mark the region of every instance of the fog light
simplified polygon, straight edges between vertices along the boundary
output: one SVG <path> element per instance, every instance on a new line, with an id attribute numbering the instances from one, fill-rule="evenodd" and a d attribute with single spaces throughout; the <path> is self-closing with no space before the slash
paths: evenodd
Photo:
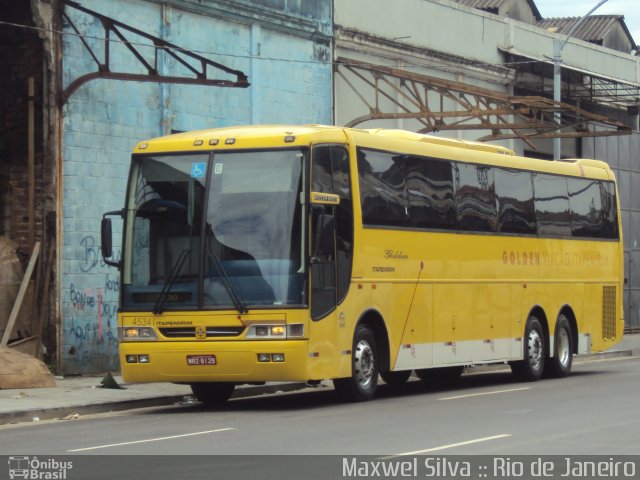
<path id="1" fill-rule="evenodd" d="M 275 353 L 271 355 L 271 360 L 274 362 L 284 362 L 284 354 L 282 353 Z"/>
<path id="2" fill-rule="evenodd" d="M 137 363 L 138 361 L 138 359 L 136 355 L 126 355 L 126 363 Z"/>
<path id="3" fill-rule="evenodd" d="M 138 362 L 141 363 L 149 363 L 150 361 L 149 355 L 148 354 L 138 355 Z"/>
<path id="4" fill-rule="evenodd" d="M 270 354 L 264 353 L 259 353 L 258 356 L 258 361 L 261 362 L 270 362 L 271 360 L 271 358 Z"/>

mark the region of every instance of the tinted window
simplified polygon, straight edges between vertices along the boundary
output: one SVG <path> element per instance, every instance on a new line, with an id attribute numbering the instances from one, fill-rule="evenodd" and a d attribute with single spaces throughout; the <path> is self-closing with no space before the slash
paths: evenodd
<path id="1" fill-rule="evenodd" d="M 497 228 L 497 212 L 494 185 L 493 170 L 489 167 L 458 163 L 454 163 L 453 167 L 458 229 L 485 232 L 495 232 Z"/>
<path id="2" fill-rule="evenodd" d="M 602 182 L 601 185 L 603 197 L 603 221 L 601 233 L 604 238 L 619 238 L 618 223 L 617 204 L 615 184 L 612 182 Z"/>
<path id="3" fill-rule="evenodd" d="M 544 236 L 571 236 L 571 219 L 566 177 L 541 174 L 534 174 L 535 199 L 535 203 L 538 231 L 539 235 Z"/>
<path id="4" fill-rule="evenodd" d="M 499 168 L 494 170 L 495 190 L 498 203 L 498 231 L 505 233 L 536 234 L 536 222 L 534 205 L 533 184 L 530 172 L 508 170 Z"/>
<path id="5" fill-rule="evenodd" d="M 602 199 L 600 185 L 600 181 L 578 178 L 567 178 L 571 213 L 572 234 L 576 237 L 600 237 L 602 225 Z"/>
<path id="6" fill-rule="evenodd" d="M 363 223 L 370 225 L 380 225 L 401 226 L 408 223 L 408 207 L 405 195 L 406 181 L 406 173 L 403 168 L 403 156 L 368 150 L 358 150 L 358 162 L 361 197 L 361 203 L 363 215 Z"/>
<path id="7" fill-rule="evenodd" d="M 456 228 L 456 215 L 453 191 L 453 180 L 451 164 L 447 161 L 422 158 L 406 158 L 406 165 L 409 224 L 414 227 L 421 228 L 443 228 L 452 229 Z"/>

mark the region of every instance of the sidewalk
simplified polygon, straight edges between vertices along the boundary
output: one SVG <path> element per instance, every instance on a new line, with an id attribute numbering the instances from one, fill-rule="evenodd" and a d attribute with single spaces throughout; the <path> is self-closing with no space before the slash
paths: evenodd
<path id="1" fill-rule="evenodd" d="M 0 390 L 0 425 L 14 423 L 39 421 L 49 419 L 74 419 L 78 416 L 147 407 L 172 405 L 182 403 L 190 403 L 195 401 L 191 396 L 190 386 L 167 383 L 135 384 L 124 384 L 119 376 L 113 377 L 124 389 L 114 389 L 102 388 L 101 381 L 103 376 L 84 376 L 82 377 L 56 378 L 56 387 L 50 388 Z M 287 391 L 299 390 L 307 386 L 303 383 L 271 383 L 259 386 L 249 385 L 239 386 L 234 393 L 233 398 L 249 397 Z M 632 334 L 624 337 L 621 343 L 608 352 L 577 357 L 576 362 L 591 358 L 605 358 L 619 356 L 640 356 L 640 334 Z"/>

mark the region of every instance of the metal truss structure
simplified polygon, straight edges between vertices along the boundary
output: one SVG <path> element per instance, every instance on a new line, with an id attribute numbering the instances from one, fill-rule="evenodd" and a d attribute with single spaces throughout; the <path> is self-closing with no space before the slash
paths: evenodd
<path id="1" fill-rule="evenodd" d="M 382 119 L 415 119 L 424 126 L 419 133 L 434 132 L 448 130 L 489 130 L 492 134 L 483 136 L 478 141 L 505 139 L 521 139 L 534 149 L 536 148 L 530 140 L 556 137 L 571 138 L 622 135 L 630 134 L 632 130 L 623 123 L 605 116 L 596 114 L 567 103 L 557 102 L 542 96 L 515 96 L 496 91 L 389 67 L 371 64 L 347 58 L 338 58 L 336 68 L 337 73 L 368 108 L 368 112 L 348 122 L 346 126 L 352 127 L 369 120 Z M 597 131 L 589 130 L 590 122 L 609 127 L 604 130 Z M 562 114 L 562 124 L 559 129 L 552 115 L 558 111 Z M 445 105 L 454 105 L 453 109 L 445 110 Z"/>
<path id="2" fill-rule="evenodd" d="M 100 78 L 146 82 L 205 85 L 211 86 L 245 88 L 250 85 L 248 78 L 243 72 L 230 68 L 183 48 L 86 8 L 79 4 L 70 0 L 65 0 L 64 5 L 96 18 L 101 24 L 105 34 L 97 40 L 102 42 L 101 54 L 91 46 L 85 37 L 63 9 L 62 17 L 71 27 L 90 55 L 97 67 L 96 71 L 82 75 L 74 80 L 60 93 L 60 104 L 65 104 L 73 93 L 81 86 L 91 80 Z M 114 41 L 121 43 L 129 50 L 134 60 L 134 64 L 147 73 L 120 72 L 114 71 L 110 55 L 111 45 Z M 169 75 L 161 73 L 159 69 L 159 57 L 160 51 L 172 58 L 184 67 L 186 75 Z M 235 78 L 236 80 L 212 78 L 212 71 L 221 72 Z M 137 42 L 132 41 L 127 35 L 136 37 Z M 154 52 L 148 55 L 150 49 Z"/>

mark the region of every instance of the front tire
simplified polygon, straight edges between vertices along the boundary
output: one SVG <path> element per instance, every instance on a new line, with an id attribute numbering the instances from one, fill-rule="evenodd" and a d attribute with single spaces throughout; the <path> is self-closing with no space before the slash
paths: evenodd
<path id="1" fill-rule="evenodd" d="M 569 375 L 572 367 L 573 349 L 574 348 L 573 341 L 572 329 L 568 320 L 564 315 L 560 315 L 556 324 L 554 338 L 554 357 L 549 358 L 546 373 L 553 378 L 563 378 Z"/>
<path id="2" fill-rule="evenodd" d="M 523 346 L 524 360 L 511 363 L 512 373 L 519 379 L 525 381 L 535 381 L 539 380 L 544 372 L 546 355 L 546 348 L 544 331 L 541 323 L 538 318 L 532 315 L 527 321 L 525 328 L 525 333 L 523 341 Z"/>
<path id="3" fill-rule="evenodd" d="M 234 391 L 235 387 L 235 383 L 211 382 L 207 383 L 194 383 L 190 385 L 194 396 L 196 399 L 206 405 L 220 405 L 225 403 L 230 398 Z"/>
<path id="4" fill-rule="evenodd" d="M 370 400 L 373 396 L 377 387 L 378 377 L 378 360 L 377 347 L 374 334 L 367 325 L 361 324 L 356 327 L 354 335 L 352 354 L 352 374 L 350 378 L 335 379 L 333 382 L 335 389 L 341 398 L 348 401 L 357 402 Z"/>

